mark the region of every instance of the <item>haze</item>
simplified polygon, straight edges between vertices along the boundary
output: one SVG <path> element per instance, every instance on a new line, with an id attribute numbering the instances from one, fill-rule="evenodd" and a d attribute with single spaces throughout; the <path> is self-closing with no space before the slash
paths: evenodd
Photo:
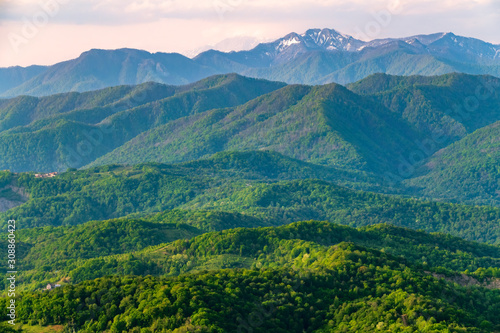
<path id="1" fill-rule="evenodd" d="M 265 0 L 98 0 L 9 0 L 0 2 L 0 67 L 20 65 L 25 66 L 34 64 L 47 65 L 78 57 L 82 52 L 94 48 L 113 49 L 125 47 L 143 49 L 153 52 L 177 52 L 192 56 L 211 47 L 225 51 L 252 48 L 257 42 L 272 40 L 293 31 L 301 33 L 310 28 L 331 28 L 363 40 L 390 37 L 400 37 L 418 34 L 451 31 L 459 35 L 478 38 L 493 43 L 500 43 L 498 33 L 500 26 L 500 4 L 492 0 L 430 1 L 425 0 L 399 1 L 289 0 L 285 1 Z"/>

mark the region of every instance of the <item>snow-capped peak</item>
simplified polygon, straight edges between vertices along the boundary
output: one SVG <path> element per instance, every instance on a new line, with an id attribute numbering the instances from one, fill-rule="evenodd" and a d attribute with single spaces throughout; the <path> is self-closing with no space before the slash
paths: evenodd
<path id="1" fill-rule="evenodd" d="M 314 46 L 318 48 L 322 48 L 328 50 L 353 51 L 362 46 L 365 43 L 356 39 L 351 36 L 342 34 L 332 29 L 311 29 L 306 32 L 303 36 L 308 46 Z"/>
<path id="2" fill-rule="evenodd" d="M 279 51 L 281 51 L 295 44 L 299 44 L 302 42 L 300 36 L 299 36 L 295 34 L 290 34 L 292 35 L 289 35 L 280 40 L 278 45 L 276 46 L 276 50 Z"/>

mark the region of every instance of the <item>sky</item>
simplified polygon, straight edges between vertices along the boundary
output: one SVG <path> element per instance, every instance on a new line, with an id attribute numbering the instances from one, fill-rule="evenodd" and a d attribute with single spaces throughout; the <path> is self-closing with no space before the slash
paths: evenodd
<path id="1" fill-rule="evenodd" d="M 191 56 L 209 48 L 217 48 L 225 51 L 251 48 L 259 42 L 275 40 L 291 32 L 302 33 L 311 28 L 330 28 L 363 40 L 392 37 L 398 37 L 439 32 L 452 32 L 458 35 L 477 38 L 500 45 L 500 0 L 272 0 L 0 0 L 0 67 L 39 65 L 49 65 L 76 58 L 83 52 L 93 48 L 115 49 L 124 47 L 142 49 L 152 52 L 176 52 Z"/>

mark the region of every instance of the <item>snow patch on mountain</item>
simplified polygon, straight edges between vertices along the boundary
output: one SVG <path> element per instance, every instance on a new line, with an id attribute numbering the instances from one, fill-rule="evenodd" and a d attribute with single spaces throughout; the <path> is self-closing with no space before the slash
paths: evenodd
<path id="1" fill-rule="evenodd" d="M 280 44 L 275 48 L 279 51 L 280 51 L 292 45 L 296 44 L 300 44 L 301 42 L 298 37 L 294 37 L 292 38 L 280 41 Z"/>

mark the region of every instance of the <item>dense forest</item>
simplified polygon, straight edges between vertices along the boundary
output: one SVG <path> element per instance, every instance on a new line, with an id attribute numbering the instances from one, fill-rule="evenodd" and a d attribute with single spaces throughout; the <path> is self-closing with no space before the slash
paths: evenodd
<path id="1" fill-rule="evenodd" d="M 261 219 L 265 225 L 276 225 L 305 220 L 324 220 L 354 226 L 388 223 L 434 232 L 441 231 L 467 239 L 496 244 L 500 243 L 500 229 L 498 225 L 500 209 L 486 206 L 482 207 L 425 201 L 352 190 L 327 181 L 345 182 L 346 186 L 355 187 L 364 180 L 361 173 L 358 183 L 349 183 L 347 173 L 336 173 L 334 169 L 319 167 L 317 174 L 314 166 L 271 153 L 224 153 L 207 160 L 176 165 L 146 164 L 129 167 L 115 166 L 96 167 L 79 171 L 70 171 L 51 178 L 36 178 L 31 174 L 8 175 L 15 186 L 23 188 L 29 195 L 29 200 L 20 206 L 0 214 L 1 218 L 15 218 L 20 220 L 19 228 L 47 226 L 75 225 L 92 220 L 102 220 L 121 217 L 131 214 L 160 212 L 177 208 L 184 209 L 198 209 L 239 213 Z M 257 169 L 249 167 L 252 163 L 263 168 Z M 314 180 L 315 174 L 327 180 Z M 251 160 L 249 154 L 255 156 Z"/>
<path id="2" fill-rule="evenodd" d="M 345 87 L 335 84 L 316 86 L 295 85 L 252 79 L 232 74 L 213 76 L 185 86 L 170 86 L 154 83 L 146 83 L 136 86 L 122 86 L 82 93 L 68 93 L 44 97 L 23 96 L 0 101 L 0 169 L 8 169 L 14 172 L 33 171 L 42 172 L 65 171 L 69 168 L 91 167 L 113 164 L 139 164 L 147 162 L 172 163 L 190 162 L 227 151 L 275 151 L 289 157 L 338 170 L 353 184 L 360 180 L 356 173 L 363 175 L 361 183 L 362 189 L 395 194 L 403 192 L 408 195 L 463 203 L 498 206 L 498 164 L 496 133 L 500 119 L 500 79 L 493 77 L 454 73 L 434 77 L 414 76 L 407 77 L 376 74 Z"/>
<path id="3" fill-rule="evenodd" d="M 16 220 L 16 326 L 0 323 L 0 332 L 95 332 L 120 333 L 177 332 L 500 332 L 500 232 L 498 131 L 500 118 L 500 81 L 494 77 L 451 74 L 435 77 L 374 75 L 345 87 L 335 84 L 320 86 L 288 85 L 229 74 L 211 77 L 184 87 L 152 83 L 36 98 L 25 96 L 0 101 L 0 168 L 10 168 L 0 172 L 0 221 Z M 478 98 L 473 117 L 454 114 L 466 96 Z M 0 280 L 0 307 L 7 308 L 7 279 Z M 72 154 L 68 147 L 78 150 L 85 141 L 93 143 L 85 154 Z M 11 249 L 13 241 L 3 237 L 1 247 Z"/>
<path id="4" fill-rule="evenodd" d="M 192 242 L 179 241 L 165 246 L 164 259 L 179 257 L 167 252 L 182 249 L 184 254 L 200 257 L 226 253 L 239 253 L 240 257 L 260 254 L 252 268 L 230 268 L 198 272 L 171 278 L 147 276 L 109 276 L 60 288 L 53 291 L 23 293 L 18 300 L 20 320 L 29 325 L 64 325 L 70 329 L 81 329 L 87 332 L 177 332 L 194 331 L 199 332 L 268 331 L 291 332 L 344 332 L 383 329 L 399 332 L 441 332 L 446 330 L 456 332 L 493 332 L 498 330 L 499 289 L 486 289 L 479 283 L 462 287 L 450 278 L 442 279 L 435 277 L 407 259 L 342 241 L 351 234 L 370 232 L 336 227 L 330 224 L 309 222 L 275 229 L 242 229 L 194 238 Z M 317 238 L 319 243 L 286 238 L 296 233 Z M 472 251 L 498 253 L 498 248 L 484 248 L 470 244 Z M 319 244 L 333 240 L 331 230 L 336 237 L 337 245 L 329 246 Z M 420 234 L 432 242 L 434 236 Z M 94 273 L 90 266 L 87 272 Z"/>

